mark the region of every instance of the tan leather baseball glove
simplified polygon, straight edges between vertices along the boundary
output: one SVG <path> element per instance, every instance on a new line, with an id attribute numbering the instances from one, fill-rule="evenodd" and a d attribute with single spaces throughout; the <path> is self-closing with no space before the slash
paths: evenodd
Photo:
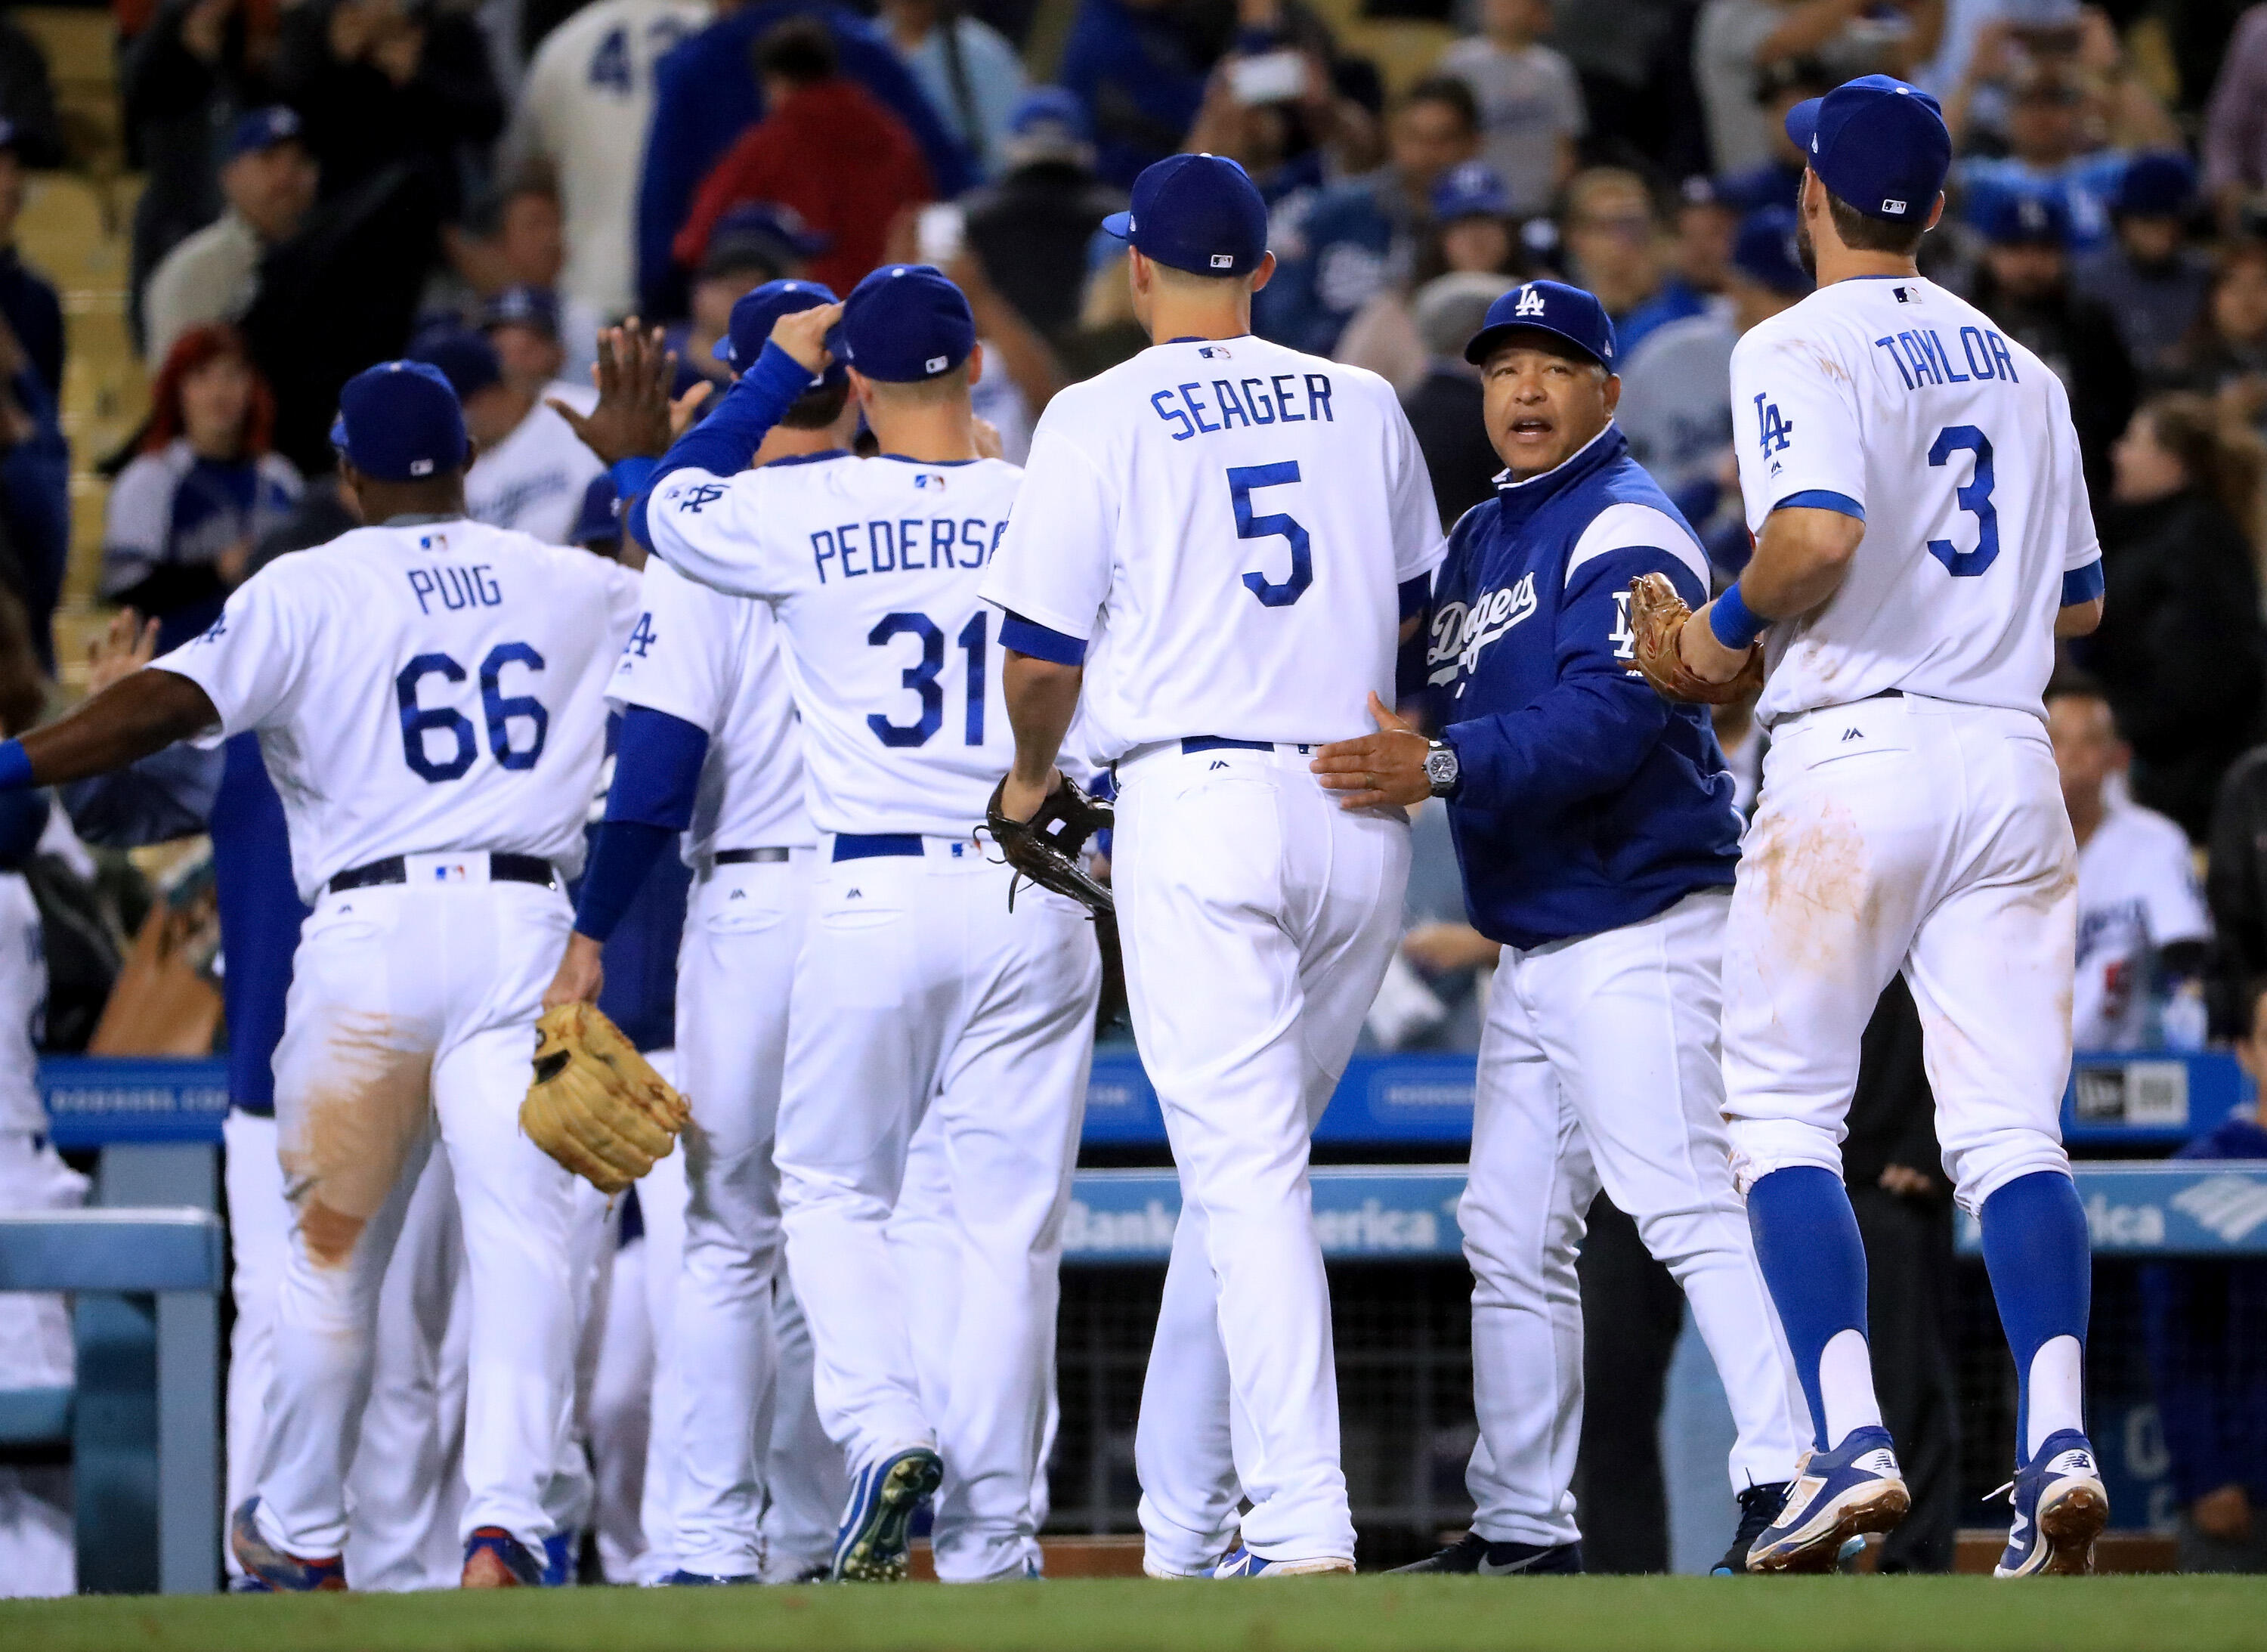
<path id="1" fill-rule="evenodd" d="M 1679 638 L 1692 613 L 1665 575 L 1652 571 L 1632 581 L 1628 617 L 1636 665 L 1656 692 L 1670 701 L 1715 705 L 1732 702 L 1762 687 L 1764 672 L 1761 645 L 1751 645 L 1745 664 L 1734 679 L 1719 684 L 1698 678 L 1685 666 L 1679 653 Z"/>
<path id="2" fill-rule="evenodd" d="M 573 1002 L 547 1010 L 540 1018 L 532 1081 L 520 1108 L 519 1121 L 524 1134 L 556 1161 L 608 1194 L 619 1193 L 670 1153 L 690 1115 L 687 1105 L 603 1013 L 589 1003 Z"/>

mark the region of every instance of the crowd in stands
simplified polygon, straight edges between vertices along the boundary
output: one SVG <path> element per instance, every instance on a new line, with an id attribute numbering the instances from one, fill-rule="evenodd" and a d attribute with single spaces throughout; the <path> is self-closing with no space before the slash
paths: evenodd
<path id="1" fill-rule="evenodd" d="M 1809 290 L 1791 212 L 1803 163 L 1780 125 L 1787 108 L 1860 72 L 1896 73 L 1941 99 L 1957 147 L 1950 202 L 1922 264 L 2046 360 L 2069 387 L 2104 552 L 2108 618 L 2065 659 L 2050 718 L 2080 854 L 2080 1046 L 2199 1046 L 2213 1032 L 2267 1061 L 2254 982 L 2267 973 L 2267 7 L 2054 0 L 1402 0 L 1384 11 L 1453 24 L 1459 35 L 1431 63 L 1384 70 L 1348 44 L 1350 8 L 1302 0 L 880 0 L 875 11 L 818 0 L 117 0 L 119 77 L 129 162 L 145 180 L 132 220 L 130 325 L 154 386 L 145 430 L 110 470 L 100 593 L 158 621 L 159 648 L 194 634 L 264 561 L 346 527 L 327 437 L 341 384 L 374 360 L 415 355 L 455 385 L 483 454 L 468 484 L 475 515 L 560 540 L 593 537 L 585 504 L 600 469 L 552 401 L 583 408 L 596 330 L 631 314 L 666 327 L 687 396 L 727 376 L 714 354 L 735 297 L 767 278 L 806 275 L 842 291 L 881 261 L 935 261 L 967 289 L 987 346 L 979 405 L 1015 458 L 1048 395 L 1139 350 L 1119 243 L 1098 231 L 1143 165 L 1184 149 L 1233 157 L 1269 201 L 1277 268 L 1254 316 L 1265 335 L 1379 371 L 1399 389 L 1426 452 L 1444 524 L 1491 496 L 1497 471 L 1462 346 L 1494 297 L 1545 274 L 1596 291 L 1618 329 L 1621 426 L 1729 576 L 1745 558 L 1728 381 L 1734 342 Z M 40 48 L 0 18 L 0 575 L 44 666 L 70 540 L 70 455 L 59 419 L 65 334 L 55 291 L 13 248 L 25 172 L 70 158 Z M 1464 925 L 1437 810 L 1423 819 L 1405 952 L 1370 1027 L 1385 1046 L 1469 1047 L 1493 950 Z M 1737 706 L 1718 725 L 1750 805 L 1765 737 Z M 2267 1495 L 2254 1439 L 2249 1497 Z"/>

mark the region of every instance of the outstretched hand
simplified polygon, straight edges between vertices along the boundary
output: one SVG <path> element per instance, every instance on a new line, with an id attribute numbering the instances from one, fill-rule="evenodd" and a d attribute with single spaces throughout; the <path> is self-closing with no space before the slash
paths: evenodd
<path id="1" fill-rule="evenodd" d="M 90 641 L 88 647 L 88 695 L 92 696 L 150 663 L 155 655 L 159 626 L 154 618 L 144 622 L 136 610 L 129 606 L 113 615 L 105 633 Z"/>
<path id="2" fill-rule="evenodd" d="M 598 359 L 593 373 L 599 393 L 598 405 L 585 415 L 555 397 L 547 402 L 608 467 L 626 457 L 661 458 L 667 451 L 676 433 L 671 393 L 676 374 L 677 356 L 664 348 L 662 328 L 645 328 L 635 316 L 620 326 L 604 330 L 598 336 Z"/>
<path id="3" fill-rule="evenodd" d="M 1380 806 L 1418 804 L 1430 796 L 1431 784 L 1424 766 L 1431 744 L 1414 724 L 1395 714 L 1373 690 L 1369 696 L 1369 709 L 1380 731 L 1324 745 L 1310 765 L 1324 789 L 1341 793 L 1341 808 L 1351 811 Z"/>

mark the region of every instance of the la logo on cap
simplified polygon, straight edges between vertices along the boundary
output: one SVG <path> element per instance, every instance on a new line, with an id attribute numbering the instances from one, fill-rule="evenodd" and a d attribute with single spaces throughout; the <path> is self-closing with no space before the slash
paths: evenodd
<path id="1" fill-rule="evenodd" d="M 1544 313 L 1545 308 L 1544 296 L 1530 285 L 1523 290 L 1514 312 L 1515 316 L 1538 316 Z"/>

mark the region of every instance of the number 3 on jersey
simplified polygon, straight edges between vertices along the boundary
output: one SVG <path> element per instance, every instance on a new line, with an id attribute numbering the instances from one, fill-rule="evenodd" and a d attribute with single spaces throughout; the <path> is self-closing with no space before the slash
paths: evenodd
<path id="1" fill-rule="evenodd" d="M 409 768 L 430 784 L 459 780 L 469 770 L 478 753 L 478 740 L 471 721 L 451 705 L 421 705 L 419 694 L 426 678 L 437 675 L 451 686 L 466 681 L 466 670 L 448 654 L 431 653 L 415 657 L 395 678 L 404 760 Z M 503 691 L 503 668 L 517 664 L 537 674 L 546 669 L 543 657 L 526 642 L 504 642 L 492 649 L 481 663 L 478 673 L 488 748 L 499 765 L 509 771 L 533 769 L 543 753 L 548 729 L 548 710 L 531 694 L 505 695 Z M 514 746 L 515 722 L 531 731 L 526 746 Z M 444 754 L 437 760 L 428 736 L 437 732 L 444 736 Z"/>
<path id="2" fill-rule="evenodd" d="M 1976 426 L 1963 425 L 1942 428 L 1926 454 L 1931 467 L 1945 466 L 1955 454 L 1965 452 L 1974 455 L 1971 480 L 1955 488 L 1956 508 L 1975 516 L 1978 526 L 1975 549 L 1960 552 L 1949 539 L 1930 539 L 1926 549 L 1955 577 L 1980 576 L 1992 565 L 1999 552 L 1997 515 L 1992 496 L 1995 481 L 1992 443 Z"/>

